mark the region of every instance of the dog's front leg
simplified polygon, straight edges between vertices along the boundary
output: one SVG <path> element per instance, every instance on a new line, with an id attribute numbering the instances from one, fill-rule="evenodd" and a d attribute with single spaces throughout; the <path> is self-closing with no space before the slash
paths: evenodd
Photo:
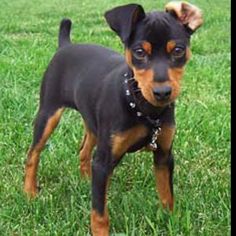
<path id="1" fill-rule="evenodd" d="M 111 164 L 111 154 L 110 149 L 111 148 L 99 145 L 98 144 L 97 149 L 92 165 L 92 201 L 91 224 L 92 236 L 109 236 L 109 219 L 107 207 L 106 205 L 107 201 L 106 196 L 109 183 L 109 177 L 111 176 L 113 168 Z"/>
<path id="2" fill-rule="evenodd" d="M 172 212 L 174 204 L 173 191 L 173 172 L 174 166 L 173 157 L 171 153 L 170 152 L 168 156 L 166 156 L 166 160 L 163 162 L 157 160 L 160 158 L 160 153 L 156 152 L 154 152 L 154 172 L 156 181 L 157 191 L 158 191 L 161 202 L 164 208 L 169 208 Z"/>
<path id="3" fill-rule="evenodd" d="M 173 126 L 165 125 L 162 128 L 161 134 L 158 138 L 158 148 L 157 150 L 153 152 L 154 156 L 154 171 L 156 182 L 157 190 L 159 194 L 160 198 L 161 201 L 164 208 L 168 208 L 172 211 L 174 206 L 173 189 L 173 180 L 174 160 L 173 155 L 171 150 L 175 129 Z"/>

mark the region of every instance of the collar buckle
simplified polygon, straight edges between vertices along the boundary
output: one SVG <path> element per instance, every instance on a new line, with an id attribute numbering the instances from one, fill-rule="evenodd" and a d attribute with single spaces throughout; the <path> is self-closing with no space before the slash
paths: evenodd
<path id="1" fill-rule="evenodd" d="M 158 127 L 153 129 L 152 132 L 151 143 L 150 141 L 149 147 L 150 147 L 152 151 L 156 151 L 158 148 L 157 141 L 158 135 L 159 135 L 161 131 L 161 127 L 160 126 Z"/>

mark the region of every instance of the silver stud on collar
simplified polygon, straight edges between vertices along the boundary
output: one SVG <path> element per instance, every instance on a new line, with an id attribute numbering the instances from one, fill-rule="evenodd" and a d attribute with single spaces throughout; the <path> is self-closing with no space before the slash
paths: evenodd
<path id="1" fill-rule="evenodd" d="M 138 112 L 136 113 L 138 117 L 141 117 L 142 115 L 142 113 L 140 112 Z"/>
<path id="2" fill-rule="evenodd" d="M 128 75 L 128 73 L 126 73 L 125 72 L 124 77 L 127 77 Z"/>
<path id="3" fill-rule="evenodd" d="M 132 94 L 130 92 L 127 88 L 126 93 L 126 95 L 129 96 Z"/>
<path id="4" fill-rule="evenodd" d="M 135 108 L 136 106 L 136 104 L 132 102 L 129 103 L 129 104 L 131 108 Z"/>

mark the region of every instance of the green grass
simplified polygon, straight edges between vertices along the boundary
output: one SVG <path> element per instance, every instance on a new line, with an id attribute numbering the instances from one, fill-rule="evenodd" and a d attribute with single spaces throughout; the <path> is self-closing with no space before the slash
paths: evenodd
<path id="1" fill-rule="evenodd" d="M 61 122 L 42 155 L 39 172 L 39 179 L 42 189 L 38 198 L 33 201 L 28 201 L 22 192 L 24 161 L 32 136 L 32 123 L 37 110 L 39 95 L 39 88 L 43 72 L 57 47 L 57 38 L 59 22 L 64 17 L 70 17 L 74 22 L 72 36 L 74 42 L 87 42 L 101 44 L 121 52 L 123 48 L 119 40 L 106 25 L 103 14 L 107 9 L 130 2 L 126 0 L 96 0 L 92 1 L 56 0 L 46 1 L 42 0 L 0 0 L 0 132 L 0 235 L 89 235 L 90 193 L 90 183 L 81 180 L 78 168 L 79 164 L 77 149 L 82 136 L 82 123 L 78 113 L 68 110 L 64 115 Z M 192 37 L 192 58 L 187 68 L 181 95 L 177 103 L 177 125 L 178 129 L 174 145 L 174 150 L 176 163 L 174 180 L 176 204 L 175 211 L 172 215 L 161 209 L 159 200 L 156 196 L 152 167 L 152 158 L 150 154 L 139 153 L 126 156 L 123 162 L 115 171 L 109 193 L 109 207 L 111 219 L 111 233 L 136 236 L 142 235 L 185 236 L 201 235 L 214 236 L 230 235 L 230 67 L 230 2 L 226 0 L 195 0 L 191 2 L 202 8 L 205 13 L 205 25 Z M 161 9 L 167 1 L 136 1 L 142 4 L 146 10 Z"/>

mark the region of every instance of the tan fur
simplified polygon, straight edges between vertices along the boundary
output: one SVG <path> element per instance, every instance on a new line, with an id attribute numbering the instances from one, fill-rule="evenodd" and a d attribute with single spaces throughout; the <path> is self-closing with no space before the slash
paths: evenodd
<path id="1" fill-rule="evenodd" d="M 112 154 L 115 156 L 113 157 L 119 158 L 133 145 L 141 139 L 145 137 L 146 136 L 148 132 L 147 128 L 143 125 L 139 125 L 137 126 L 132 128 L 126 131 L 119 133 L 113 134 L 111 138 L 112 140 Z"/>
<path id="2" fill-rule="evenodd" d="M 34 148 L 31 148 L 28 154 L 27 162 L 25 168 L 25 172 L 24 191 L 29 195 L 27 196 L 32 197 L 36 196 L 37 192 L 37 169 L 41 152 L 46 142 L 53 131 L 56 127 L 60 119 L 63 112 L 64 108 L 60 108 L 62 109 L 59 109 L 49 118 L 43 133 L 42 137 L 38 143 Z"/>
<path id="3" fill-rule="evenodd" d="M 174 137 L 175 133 L 175 127 L 173 126 L 163 125 L 161 128 L 161 132 L 157 139 L 157 142 L 164 152 L 166 152 L 170 150 Z"/>
<path id="4" fill-rule="evenodd" d="M 145 99 L 155 106 L 159 105 L 158 104 L 154 96 L 152 91 L 153 91 L 154 82 L 153 78 L 154 76 L 154 72 L 150 69 L 146 70 L 142 69 L 137 69 L 133 66 L 132 61 L 132 55 L 130 50 L 126 49 L 125 56 L 126 56 L 126 60 L 129 66 L 132 68 L 134 73 L 134 77 L 138 83 L 138 87 L 140 88 L 143 95 Z"/>
<path id="5" fill-rule="evenodd" d="M 145 50 L 147 54 L 151 55 L 152 51 L 152 47 L 151 43 L 150 43 L 146 41 L 142 43 L 142 46 L 144 50 Z"/>
<path id="6" fill-rule="evenodd" d="M 109 217 L 107 205 L 107 193 L 110 182 L 110 177 L 112 176 L 109 176 L 106 183 L 105 194 L 104 204 L 105 208 L 104 213 L 105 214 L 101 215 L 94 209 L 92 209 L 91 216 L 91 225 L 92 235 L 95 236 L 109 236 Z"/>
<path id="7" fill-rule="evenodd" d="M 176 44 L 177 43 L 173 40 L 167 42 L 166 50 L 168 53 L 172 53 L 170 52 L 175 48 Z"/>
<path id="8" fill-rule="evenodd" d="M 162 166 L 160 167 L 155 167 L 154 170 L 156 181 L 157 190 L 159 194 L 163 207 L 165 208 L 169 207 L 169 208 L 172 212 L 174 203 L 173 197 L 171 193 L 169 181 L 170 177 L 170 173 L 167 166 Z"/>
<path id="9" fill-rule="evenodd" d="M 172 68 L 168 69 L 168 74 L 170 81 L 171 82 L 169 82 L 172 88 L 172 92 L 171 95 L 170 100 L 173 101 L 177 98 L 180 92 L 180 83 L 184 73 L 184 69 L 183 67 L 181 68 Z"/>
<path id="10" fill-rule="evenodd" d="M 134 75 L 134 77 L 138 83 L 138 86 L 141 90 L 142 94 L 146 100 L 150 102 L 152 105 L 157 106 L 163 106 L 162 102 L 158 102 L 154 96 L 153 91 L 154 88 L 160 86 L 170 86 L 172 87 L 172 91 L 170 99 L 170 102 L 172 102 L 176 99 L 180 92 L 180 81 L 184 73 L 184 67 L 178 68 L 172 68 L 168 69 L 168 71 L 169 81 L 160 83 L 154 82 L 154 73 L 152 69 L 144 70 L 146 69 L 138 69 L 133 66 L 132 61 L 132 55 L 130 50 L 126 49 L 125 56 L 126 54 L 126 60 L 129 66 L 133 69 Z M 167 50 L 170 50 L 170 48 L 174 47 L 174 43 L 172 41 L 169 45 L 169 47 L 167 44 Z M 191 50 L 187 49 L 187 56 L 186 54 L 187 60 L 190 56 L 190 51 Z"/>
<path id="11" fill-rule="evenodd" d="M 102 216 L 97 212 L 94 210 L 92 210 L 91 215 L 91 227 L 92 235 L 95 236 L 109 236 L 109 219 L 107 209 L 105 212 L 103 216 Z"/>
<path id="12" fill-rule="evenodd" d="M 189 47 L 187 47 L 186 52 L 186 57 L 187 61 L 189 61 L 191 57 L 191 51 Z"/>
<path id="13" fill-rule="evenodd" d="M 85 123 L 85 134 L 84 138 L 80 152 L 80 171 L 82 176 L 85 177 L 91 177 L 91 156 L 93 149 L 96 144 L 96 137 L 89 129 Z"/>

